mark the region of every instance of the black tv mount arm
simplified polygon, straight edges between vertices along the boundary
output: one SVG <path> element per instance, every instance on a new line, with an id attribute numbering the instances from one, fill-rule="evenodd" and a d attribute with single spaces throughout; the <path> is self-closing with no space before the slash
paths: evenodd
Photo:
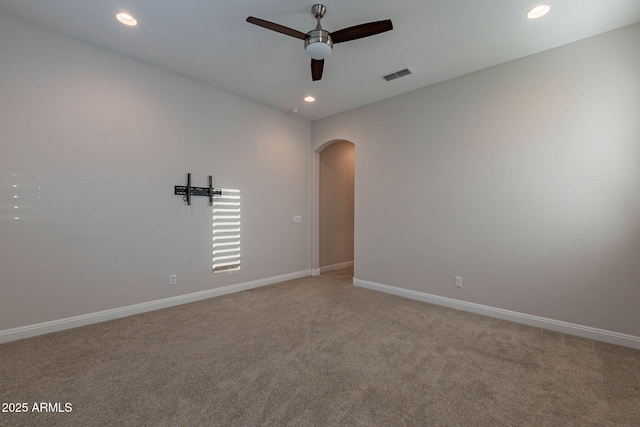
<path id="1" fill-rule="evenodd" d="M 174 194 L 184 196 L 183 200 L 187 202 L 188 205 L 191 205 L 191 196 L 204 196 L 209 197 L 210 205 L 213 205 L 213 200 L 214 196 L 222 196 L 222 189 L 217 189 L 213 188 L 212 183 L 212 175 L 209 176 L 209 187 L 191 187 L 191 173 L 187 173 L 187 186 L 175 186 Z"/>

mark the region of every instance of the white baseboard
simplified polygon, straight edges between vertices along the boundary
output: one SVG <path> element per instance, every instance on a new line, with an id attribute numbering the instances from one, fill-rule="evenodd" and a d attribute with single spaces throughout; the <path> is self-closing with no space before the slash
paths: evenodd
<path id="1" fill-rule="evenodd" d="M 354 261 L 347 261 L 349 262 L 345 262 L 331 265 L 328 266 L 320 267 L 319 272 L 320 274 L 340 269 L 344 268 L 351 267 L 354 265 Z"/>
<path id="2" fill-rule="evenodd" d="M 308 276 L 312 273 L 309 269 L 303 271 L 217 288 L 133 305 L 62 319 L 0 331 L 0 343 L 31 337 L 106 321 L 179 305 L 237 292 L 299 278 Z"/>
<path id="3" fill-rule="evenodd" d="M 443 306 L 519 323 L 600 341 L 633 348 L 640 349 L 640 337 L 590 327 L 521 313 L 488 306 L 463 301 L 396 287 L 358 279 L 354 278 L 352 283 L 356 286 Z"/>
<path id="4" fill-rule="evenodd" d="M 312 269 L 312 276 L 318 276 L 322 273 L 321 272 L 320 268 L 316 269 Z"/>

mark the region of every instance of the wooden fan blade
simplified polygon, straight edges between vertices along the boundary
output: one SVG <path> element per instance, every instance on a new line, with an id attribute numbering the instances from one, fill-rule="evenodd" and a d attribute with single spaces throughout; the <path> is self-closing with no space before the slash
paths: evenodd
<path id="1" fill-rule="evenodd" d="M 391 20 L 384 20 L 359 25 L 339 30 L 330 34 L 334 44 L 358 39 L 370 36 L 394 29 Z"/>
<path id="2" fill-rule="evenodd" d="M 311 68 L 312 80 L 315 81 L 320 80 L 322 77 L 324 64 L 324 60 L 319 60 L 311 59 Z"/>
<path id="3" fill-rule="evenodd" d="M 262 27 L 271 30 L 303 40 L 308 36 L 305 33 L 286 27 L 282 25 L 250 16 L 245 20 L 248 22 Z"/>

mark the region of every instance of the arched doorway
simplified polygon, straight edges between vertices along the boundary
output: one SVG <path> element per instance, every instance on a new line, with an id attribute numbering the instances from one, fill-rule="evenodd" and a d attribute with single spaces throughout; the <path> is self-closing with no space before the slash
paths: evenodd
<path id="1" fill-rule="evenodd" d="M 322 145 L 314 153 L 314 218 L 318 219 L 314 223 L 314 275 L 347 267 L 353 266 L 354 254 L 354 211 L 355 145 L 349 141 L 343 140 L 334 140 Z"/>

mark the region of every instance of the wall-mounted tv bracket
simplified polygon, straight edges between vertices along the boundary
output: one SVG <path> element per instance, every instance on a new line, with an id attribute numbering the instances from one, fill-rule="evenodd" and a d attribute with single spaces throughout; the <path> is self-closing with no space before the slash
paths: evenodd
<path id="1" fill-rule="evenodd" d="M 213 205 L 213 200 L 214 196 L 222 196 L 222 189 L 217 189 L 213 188 L 212 183 L 212 176 L 209 176 L 209 187 L 191 187 L 191 173 L 187 173 L 187 186 L 175 186 L 175 195 L 180 195 L 184 196 L 183 200 L 187 202 L 188 205 L 191 205 L 191 196 L 204 196 L 209 197 L 210 205 Z"/>

